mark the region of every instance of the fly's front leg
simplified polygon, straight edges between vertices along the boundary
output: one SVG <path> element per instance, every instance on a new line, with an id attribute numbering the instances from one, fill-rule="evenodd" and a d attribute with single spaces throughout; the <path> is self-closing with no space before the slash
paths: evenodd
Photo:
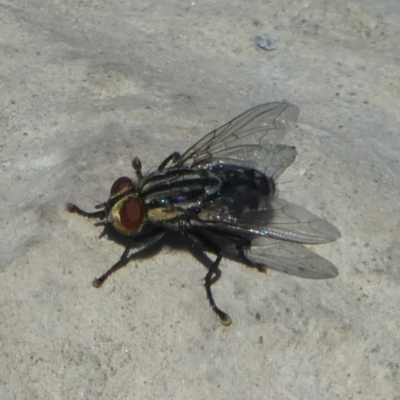
<path id="1" fill-rule="evenodd" d="M 134 169 L 139 182 L 143 179 L 142 166 L 140 159 L 138 157 L 134 157 L 132 161 L 132 166 Z"/>
<path id="2" fill-rule="evenodd" d="M 217 307 L 212 294 L 211 288 L 211 284 L 215 283 L 219 279 L 221 275 L 221 271 L 219 269 L 219 265 L 223 254 L 219 253 L 216 259 L 213 263 L 205 277 L 205 284 L 204 284 L 206 291 L 208 300 L 211 307 L 215 313 L 219 316 L 220 320 L 223 325 L 228 326 L 232 323 L 231 319 L 227 314 Z"/>
<path id="3" fill-rule="evenodd" d="M 106 217 L 106 211 L 104 210 L 93 212 L 87 212 L 81 209 L 77 206 L 76 205 L 71 203 L 67 203 L 66 206 L 66 210 L 71 213 L 75 213 L 82 216 L 89 218 L 96 219 L 105 219 Z"/>
<path id="4" fill-rule="evenodd" d="M 158 172 L 163 172 L 168 163 L 171 161 L 174 163 L 175 162 L 181 157 L 180 153 L 176 152 L 174 152 L 169 156 L 162 162 L 158 168 Z"/>

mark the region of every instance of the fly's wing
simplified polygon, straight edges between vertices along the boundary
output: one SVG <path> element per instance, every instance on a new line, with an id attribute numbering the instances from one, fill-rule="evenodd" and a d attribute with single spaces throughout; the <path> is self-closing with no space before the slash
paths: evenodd
<path id="1" fill-rule="evenodd" d="M 264 172 L 272 158 L 275 164 L 272 168 L 279 174 L 292 163 L 296 154 L 294 148 L 278 144 L 282 139 L 286 129 L 297 121 L 299 111 L 298 107 L 285 102 L 264 104 L 251 109 L 217 129 L 211 132 L 171 163 L 170 168 L 189 166 L 207 165 L 214 163 L 232 163 L 258 169 Z M 277 156 L 281 153 L 281 157 Z"/>
<path id="2" fill-rule="evenodd" d="M 264 265 L 268 268 L 273 269 L 277 271 L 304 278 L 313 279 L 322 279 L 333 278 L 338 275 L 338 270 L 332 263 L 302 245 L 281 241 L 279 241 L 263 237 L 258 237 L 253 240 L 251 248 L 245 251 L 246 257 L 251 261 Z"/>
<path id="3" fill-rule="evenodd" d="M 198 234 L 220 247 L 224 256 L 240 262 L 244 261 L 241 249 L 243 249 L 245 257 L 252 262 L 256 263 L 271 269 L 291 275 L 311 279 L 323 279 L 332 278 L 338 275 L 338 270 L 332 263 L 300 244 L 276 240 L 264 237 L 252 237 L 251 235 L 240 237 L 216 230 L 212 229 L 198 228 Z"/>
<path id="4" fill-rule="evenodd" d="M 296 155 L 296 151 L 294 147 L 281 144 L 276 145 L 270 144 L 266 144 L 265 146 L 253 145 L 248 145 L 233 147 L 224 150 L 213 154 L 212 159 L 212 164 L 223 164 L 236 165 L 244 167 L 251 168 L 258 170 L 270 177 L 276 179 L 294 162 Z"/>
<path id="5" fill-rule="evenodd" d="M 260 206 L 255 210 L 246 209 L 244 204 L 242 210 L 234 212 L 233 209 L 238 209 L 238 205 L 231 205 L 234 200 L 221 197 L 202 210 L 197 214 L 196 219 L 193 224 L 212 227 L 227 232 L 239 234 L 251 234 L 255 236 L 262 236 L 285 241 L 310 244 L 320 244 L 330 242 L 339 238 L 340 234 L 336 227 L 301 207 L 278 198 L 268 199 L 260 199 Z"/>
<path id="6" fill-rule="evenodd" d="M 240 219 L 239 224 L 240 226 L 251 229 L 256 227 L 257 233 L 263 236 L 267 236 L 271 238 L 293 242 L 311 244 L 319 244 L 326 243 L 337 240 L 340 236 L 340 234 L 336 227 L 327 221 L 318 217 L 305 209 L 294 204 L 278 198 L 266 201 L 266 205 L 263 209 L 246 211 Z"/>

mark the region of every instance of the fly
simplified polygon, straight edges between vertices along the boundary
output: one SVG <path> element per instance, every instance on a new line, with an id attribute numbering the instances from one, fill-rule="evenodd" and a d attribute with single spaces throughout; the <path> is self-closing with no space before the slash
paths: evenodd
<path id="1" fill-rule="evenodd" d="M 280 143 L 286 128 L 296 122 L 299 110 L 296 106 L 283 102 L 260 105 L 247 111 L 204 137 L 182 154 L 175 152 L 166 158 L 153 173 L 143 174 L 140 160 L 136 157 L 131 161 L 137 179 L 122 176 L 113 183 L 108 200 L 96 206 L 97 211 L 87 212 L 72 203 L 67 204 L 67 211 L 100 221 L 95 224 L 104 226 L 103 234 L 125 246 L 125 250 L 117 263 L 92 283 L 94 287 L 100 287 L 109 276 L 161 240 L 167 232 L 175 232 L 184 236 L 204 252 L 215 254 L 216 258 L 209 266 L 204 281 L 208 302 L 224 326 L 230 325 L 232 319 L 216 305 L 210 286 L 222 276 L 219 267 L 222 257 L 233 259 L 264 273 L 269 268 L 292 275 L 312 279 L 334 278 L 339 270 L 331 263 L 301 244 L 319 244 L 334 241 L 340 237 L 340 233 L 333 225 L 302 208 L 275 196 L 275 181 L 293 162 L 296 156 L 295 148 Z"/>

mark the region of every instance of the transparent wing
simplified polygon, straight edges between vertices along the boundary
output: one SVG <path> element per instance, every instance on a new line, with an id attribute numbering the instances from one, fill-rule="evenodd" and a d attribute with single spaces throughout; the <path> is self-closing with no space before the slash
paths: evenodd
<path id="1" fill-rule="evenodd" d="M 233 159 L 247 166 L 246 160 L 256 155 L 260 161 L 269 157 L 275 152 L 284 150 L 292 155 L 281 162 L 287 166 L 288 160 L 295 157 L 295 149 L 285 146 L 280 148 L 276 146 L 282 139 L 287 128 L 294 124 L 297 120 L 299 112 L 299 108 L 289 103 L 283 102 L 281 103 L 273 103 L 263 104 L 251 109 L 210 133 L 203 138 L 178 158 L 171 163 L 170 167 L 194 166 L 214 163 L 219 161 L 224 162 L 228 160 Z M 263 169 L 265 169 L 265 164 L 263 160 Z M 279 166 L 278 170 L 284 168 Z"/>
<path id="2" fill-rule="evenodd" d="M 257 210 L 244 210 L 238 215 L 231 211 L 235 206 L 230 206 L 228 199 L 221 197 L 204 209 L 198 213 L 196 221 L 203 226 L 207 225 L 228 232 L 242 234 L 251 234 L 257 236 L 262 236 L 285 241 L 310 244 L 320 244 L 330 242 L 339 238 L 340 234 L 336 227 L 301 207 L 278 198 L 268 199 L 261 199 L 262 202 Z"/>
<path id="3" fill-rule="evenodd" d="M 296 151 L 294 147 L 281 144 L 275 145 L 270 144 L 265 146 L 254 145 L 240 146 L 225 149 L 212 154 L 212 162 L 220 164 L 224 163 L 234 165 L 256 169 L 275 179 L 276 179 L 294 162 L 296 155 Z"/>
<path id="4" fill-rule="evenodd" d="M 330 262 L 302 245 L 298 244 L 275 240 L 263 237 L 256 237 L 253 241 L 250 249 L 245 251 L 246 257 L 252 261 L 266 266 L 268 268 L 291 275 L 311 279 L 323 279 L 336 277 L 339 274 L 337 268 Z"/>
<path id="5" fill-rule="evenodd" d="M 303 278 L 314 279 L 321 279 L 332 278 L 338 275 L 338 270 L 332 263 L 300 244 L 288 242 L 262 237 L 253 237 L 250 235 L 245 239 L 212 229 L 199 228 L 200 235 L 221 248 L 224 256 L 240 262 L 244 262 L 241 251 L 243 248 L 245 257 L 252 262 L 257 263 L 274 270 Z M 250 244 L 245 246 L 246 241 Z"/>

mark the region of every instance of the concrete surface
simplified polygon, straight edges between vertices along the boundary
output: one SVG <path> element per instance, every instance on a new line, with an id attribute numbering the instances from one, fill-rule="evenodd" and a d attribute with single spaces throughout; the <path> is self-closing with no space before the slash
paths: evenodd
<path id="1" fill-rule="evenodd" d="M 0 113 L 1 156 L 0 351 L 0 399 L 400 399 L 400 259 L 399 242 L 400 5 L 398 0 L 366 1 L 209 1 L 78 1 L 14 0 L 1 2 Z M 96 239 L 100 231 L 89 221 L 64 212 L 64 202 L 72 201 L 87 209 L 106 198 L 111 184 L 118 176 L 132 174 L 130 159 L 139 154 L 146 170 L 154 166 L 173 150 L 181 151 L 209 131 L 258 103 L 287 100 L 301 107 L 299 127 L 286 138 L 300 153 L 294 165 L 282 176 L 280 188 L 284 196 L 333 222 L 343 232 L 340 241 L 315 249 L 338 266 L 341 274 L 334 280 L 317 282 L 298 279 L 274 272 L 262 276 L 228 260 L 222 263 L 223 277 L 213 290 L 219 305 L 233 317 L 232 327 L 224 328 L 209 308 L 201 282 L 206 270 L 187 253 L 166 248 L 155 257 L 134 263 L 111 278 L 100 291 L 91 287 L 91 281 L 117 260 L 123 249 L 111 241 Z M 266 33 L 273 41 L 277 50 L 268 52 L 254 46 L 254 37 Z"/>

